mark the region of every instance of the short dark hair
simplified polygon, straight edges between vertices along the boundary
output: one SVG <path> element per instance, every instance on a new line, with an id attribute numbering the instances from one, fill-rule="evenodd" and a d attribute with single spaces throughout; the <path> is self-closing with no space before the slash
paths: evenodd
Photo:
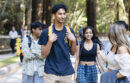
<path id="1" fill-rule="evenodd" d="M 119 20 L 117 21 L 113 22 L 117 24 L 121 24 L 126 28 L 124 29 L 128 30 L 128 23 L 127 25 L 125 21 L 121 21 Z"/>
<path id="2" fill-rule="evenodd" d="M 42 23 L 38 22 L 34 22 L 32 23 L 31 24 L 31 33 L 33 28 L 34 29 L 35 29 L 39 27 L 43 29 L 47 28 L 46 27 L 46 25 Z"/>
<path id="3" fill-rule="evenodd" d="M 66 5 L 62 4 L 57 4 L 53 6 L 52 10 L 52 14 L 54 14 L 61 8 L 63 8 L 67 13 L 67 9 Z"/>

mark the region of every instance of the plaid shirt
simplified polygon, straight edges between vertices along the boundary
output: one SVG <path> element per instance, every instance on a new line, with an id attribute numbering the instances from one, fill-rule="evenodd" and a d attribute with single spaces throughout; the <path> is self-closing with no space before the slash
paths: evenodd
<path id="1" fill-rule="evenodd" d="M 28 38 L 26 37 L 23 38 L 22 47 L 22 51 L 24 56 L 23 63 L 23 74 L 24 74 L 28 75 L 33 76 L 35 71 L 34 68 L 34 60 L 38 61 L 37 62 L 37 69 L 39 76 L 43 76 L 44 70 L 44 61 L 41 55 L 41 46 L 39 44 L 35 43 L 34 39 L 33 39 L 32 35 L 30 36 L 32 40 L 31 46 L 29 49 L 28 42 Z"/>

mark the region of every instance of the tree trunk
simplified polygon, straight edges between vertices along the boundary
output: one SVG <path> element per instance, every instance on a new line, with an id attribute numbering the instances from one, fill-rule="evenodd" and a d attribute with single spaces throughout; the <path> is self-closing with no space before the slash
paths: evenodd
<path id="1" fill-rule="evenodd" d="M 86 4 L 87 12 L 86 10 L 87 18 L 87 22 L 88 26 L 92 26 L 93 27 L 95 32 L 97 32 L 96 27 L 96 12 L 97 4 L 97 0 L 86 0 L 87 3 Z"/>
<path id="2" fill-rule="evenodd" d="M 30 12 L 31 14 L 31 9 L 30 8 L 26 8 L 25 13 L 25 26 L 26 24 L 29 28 L 30 26 L 31 20 L 31 16 Z"/>
<path id="3" fill-rule="evenodd" d="M 38 21 L 41 22 L 41 18 L 42 8 L 42 0 L 32 0 L 32 22 Z"/>
<path id="4" fill-rule="evenodd" d="M 46 23 L 46 0 L 43 0 L 43 10 L 42 17 L 42 21 L 45 25 Z"/>
<path id="5" fill-rule="evenodd" d="M 47 26 L 51 25 L 51 10 L 52 0 L 43 0 L 43 8 L 42 21 L 44 24 L 47 24 Z"/>
<path id="6" fill-rule="evenodd" d="M 31 0 L 29 0 L 28 4 L 26 5 L 25 14 L 25 25 L 27 25 L 29 30 L 30 26 L 31 20 Z"/>
<path id="7" fill-rule="evenodd" d="M 8 2 L 8 0 L 6 0 L 6 1 L 2 9 L 1 16 L 3 16 L 5 12 L 6 6 Z"/>
<path id="8" fill-rule="evenodd" d="M 119 3 L 117 3 L 116 6 L 117 13 L 116 14 L 116 20 L 119 20 Z"/>
<path id="9" fill-rule="evenodd" d="M 128 30 L 130 30 L 130 7 L 129 3 L 130 5 L 130 0 L 123 0 L 123 1 L 125 5 L 126 12 L 128 13 L 128 21 L 129 25 Z"/>
<path id="10" fill-rule="evenodd" d="M 128 30 L 130 30 L 130 7 L 129 9 L 129 19 L 128 17 L 129 21 L 129 25 Z"/>

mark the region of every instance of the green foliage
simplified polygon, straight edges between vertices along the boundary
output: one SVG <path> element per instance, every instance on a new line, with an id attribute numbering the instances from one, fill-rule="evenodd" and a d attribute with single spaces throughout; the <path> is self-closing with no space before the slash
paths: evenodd
<path id="1" fill-rule="evenodd" d="M 116 8 L 116 4 L 119 3 L 119 16 L 119 20 L 123 20 L 127 22 L 127 19 L 125 13 L 124 14 L 123 10 L 124 12 L 122 4 L 125 4 L 120 1 L 122 0 L 98 0 L 98 4 L 97 19 L 97 29 L 98 33 L 106 33 L 110 25 L 111 24 L 115 21 L 117 20 L 116 13 L 117 15 L 117 11 L 118 9 Z"/>
<path id="2" fill-rule="evenodd" d="M 8 30 L 12 27 L 6 27 L 3 26 L 7 23 L 10 23 L 11 25 L 15 25 L 18 30 L 19 30 L 21 22 L 23 21 L 24 14 L 25 10 L 24 12 L 23 8 L 20 7 L 22 3 L 21 1 L 17 0 L 2 0 L 0 4 L 0 10 L 1 8 L 0 12 L 2 13 L 3 11 L 3 14 L 0 14 L 0 25 L 1 23 L 0 27 L 0 31 L 1 29 L 0 34 L 5 34 L 6 33 L 7 34 L 5 30 L 5 27 L 6 29 L 7 30 Z M 7 21 L 3 23 L 2 21 L 4 20 L 7 19 Z"/>
<path id="3" fill-rule="evenodd" d="M 122 20 L 126 21 L 128 24 L 128 18 L 127 11 L 128 13 L 128 8 L 130 8 L 130 0 L 98 0 L 97 5 L 97 29 L 98 33 L 106 33 L 110 25 L 111 24 L 115 21 L 117 20 L 117 9 L 116 7 L 118 2 L 119 6 L 119 19 Z M 2 0 L 0 2 L 0 34 L 4 34 L 8 32 L 9 28 L 10 27 L 2 28 L 4 27 L 3 25 L 8 21 L 10 24 L 18 26 L 15 28 L 19 28 L 21 21 L 22 23 L 25 17 L 25 6 L 28 7 L 30 2 L 30 0 Z M 86 0 L 52 0 L 52 6 L 58 3 L 62 3 L 66 5 L 67 5 L 68 9 L 66 21 L 66 24 L 74 29 L 77 34 L 78 32 L 80 27 L 84 27 L 87 26 L 86 8 Z M 20 7 L 21 5 L 22 3 L 22 8 Z M 6 21 L 5 23 L 5 19 L 7 19 Z M 126 2 L 124 3 L 123 1 L 124 1 Z M 7 1 L 7 3 L 5 2 Z M 2 13 L 3 11 L 3 15 Z"/>
<path id="4" fill-rule="evenodd" d="M 127 22 L 128 22 L 128 19 L 124 11 L 125 11 L 124 6 L 124 4 L 127 8 L 129 4 L 130 5 L 129 3 L 127 3 L 128 1 L 130 2 L 129 0 L 127 0 L 126 1 L 126 4 L 123 3 L 122 0 L 96 0 L 98 1 L 97 4 L 98 4 L 97 7 L 97 23 L 96 28 L 97 26 L 97 32 L 100 33 L 105 33 L 107 32 L 110 25 L 111 24 L 115 21 L 117 20 L 117 9 L 116 7 L 118 2 L 119 6 L 119 20 L 123 20 Z M 73 28 L 74 28 L 74 29 L 77 34 L 80 26 L 83 27 L 87 26 L 87 22 L 86 11 L 84 11 L 84 8 L 86 8 L 86 0 L 81 0 L 83 1 L 79 0 L 54 0 L 53 3 L 53 5 L 58 3 L 62 3 L 66 5 L 67 5 L 67 6 L 69 10 L 67 14 L 66 24 L 67 24 Z M 83 14 L 80 13 L 83 12 Z"/>

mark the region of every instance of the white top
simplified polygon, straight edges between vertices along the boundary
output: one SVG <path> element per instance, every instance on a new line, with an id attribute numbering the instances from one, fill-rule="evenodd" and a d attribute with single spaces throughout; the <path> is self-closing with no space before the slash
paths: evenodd
<path id="1" fill-rule="evenodd" d="M 130 76 L 130 54 L 126 53 L 122 54 L 114 54 L 111 50 L 107 56 L 108 66 L 109 69 L 115 70 L 119 70 L 120 73 L 125 76 Z"/>
<path id="2" fill-rule="evenodd" d="M 34 71 L 35 71 L 39 70 L 36 68 L 38 68 L 37 65 L 37 61 L 38 60 L 34 59 Z M 34 40 L 34 42 L 32 43 L 38 44 L 38 40 Z"/>
<path id="3" fill-rule="evenodd" d="M 9 36 L 12 38 L 10 39 L 14 39 L 17 38 L 18 34 L 17 31 L 12 31 L 12 29 L 9 33 Z"/>

